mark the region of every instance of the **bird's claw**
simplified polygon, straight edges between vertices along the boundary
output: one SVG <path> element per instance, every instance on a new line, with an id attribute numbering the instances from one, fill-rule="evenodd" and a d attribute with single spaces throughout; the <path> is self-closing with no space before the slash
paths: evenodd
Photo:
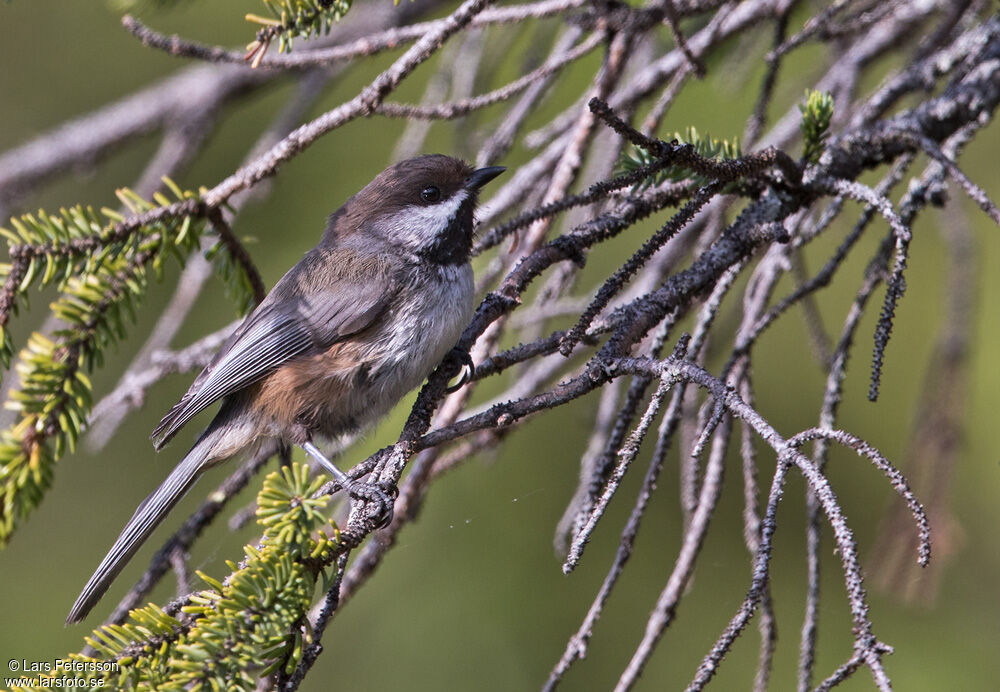
<path id="1" fill-rule="evenodd" d="M 473 379 L 475 374 L 475 364 L 468 350 L 457 347 L 454 347 L 449 353 L 447 357 L 448 361 L 460 369 L 458 382 L 446 388 L 445 391 L 448 395 L 458 390 Z"/>
<path id="2" fill-rule="evenodd" d="M 351 498 L 373 503 L 378 506 L 376 529 L 383 529 L 391 523 L 394 515 L 394 502 L 399 494 L 397 486 L 391 482 L 381 482 L 373 484 L 355 481 L 346 489 Z"/>
<path id="3" fill-rule="evenodd" d="M 400 493 L 397 485 L 390 481 L 380 481 L 378 485 L 394 502 L 398 498 Z"/>

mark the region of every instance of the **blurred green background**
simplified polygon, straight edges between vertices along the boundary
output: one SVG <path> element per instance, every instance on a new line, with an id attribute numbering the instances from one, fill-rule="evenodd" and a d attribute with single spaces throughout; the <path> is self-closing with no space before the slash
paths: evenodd
<path id="1" fill-rule="evenodd" d="M 417 523 L 406 530 L 382 567 L 327 631 L 324 652 L 302 690 L 517 690 L 539 688 L 583 617 L 610 563 L 642 471 L 633 472 L 600 525 L 579 569 L 565 578 L 552 549 L 553 528 L 570 498 L 596 402 L 594 395 L 526 425 L 495 455 L 476 460 L 437 482 Z M 934 602 L 906 605 L 880 590 L 869 594 L 877 636 L 897 648 L 887 668 L 899 690 L 995 689 L 1000 676 L 1000 502 L 1000 441 L 994 419 L 1000 407 L 1000 372 L 991 356 L 1000 340 L 1000 320 L 990 298 L 1000 292 L 1000 231 L 963 199 L 954 198 L 975 227 L 978 296 L 962 450 L 955 471 L 950 503 L 959 535 Z M 186 388 L 192 376 L 175 376 L 158 386 L 100 455 L 80 452 L 60 462 L 53 489 L 0 556 L 0 666 L 8 659 L 49 660 L 79 649 L 88 627 L 63 628 L 63 619 L 78 590 L 142 497 L 163 478 L 195 431 L 156 456 L 146 437 L 161 415 Z M 120 13 L 102 3 L 13 1 L 0 5 L 0 152 L 184 67 L 184 62 L 144 48 L 119 27 Z M 237 223 L 270 286 L 318 238 L 326 215 L 386 165 L 404 123 L 372 117 L 333 132 L 283 168 L 268 199 L 247 205 Z M 915 404 L 943 310 L 944 244 L 936 228 L 952 214 L 931 211 L 916 226 L 906 296 L 900 307 L 878 404 L 865 400 L 876 302 L 862 326 L 848 377 L 840 425 L 872 442 L 905 470 L 907 441 L 914 424 Z M 723 495 L 691 587 L 637 688 L 682 689 L 741 601 L 751 578 L 741 525 L 742 490 L 738 463 L 730 463 Z M 642 635 L 644 624 L 673 564 L 681 529 L 675 463 L 668 463 L 627 569 L 595 633 L 588 656 L 565 678 L 563 690 L 610 689 Z M 770 331 L 757 350 L 755 371 L 759 408 L 786 436 L 815 423 L 825 378 L 812 357 L 803 323 L 795 312 Z M 779 639 L 772 690 L 793 689 L 805 589 L 803 482 L 793 476 L 779 513 L 772 586 L 778 617 Z M 761 42 L 729 46 L 755 56 L 741 65 L 710 64 L 710 78 L 687 88 L 666 121 L 668 132 L 691 125 L 719 136 L 739 136 L 759 83 Z M 210 186 L 232 171 L 293 90 L 288 81 L 259 91 L 224 113 L 219 127 L 179 182 L 186 187 Z M 132 184 L 159 141 L 152 135 L 95 167 L 63 178 L 29 201 L 31 207 L 73 204 L 114 205 L 113 188 Z M 829 474 L 870 565 L 877 524 L 895 497 L 881 475 L 853 455 L 834 453 Z M 156 29 L 222 45 L 243 45 L 252 32 L 240 17 L 257 5 L 229 0 L 181 3 L 170 12 L 141 8 L 140 15 Z M 838 560 L 825 526 L 818 676 L 825 676 L 851 655 L 850 622 Z M 884 224 L 879 222 L 819 301 L 829 329 L 836 333 Z M 93 378 L 99 395 L 111 386 L 153 324 L 177 277 L 176 266 L 153 288 L 133 335 Z M 142 571 L 157 544 L 230 469 L 206 477 L 126 570 L 88 622 L 95 625 Z M 233 536 L 220 521 L 195 545 L 191 565 L 219 577 L 256 532 L 253 525 Z M 995 198 L 1000 197 L 996 163 L 1000 131 L 995 125 L 980 133 L 960 163 Z M 175 344 L 182 345 L 233 319 L 233 309 L 213 280 Z M 714 689 L 748 689 L 753 676 L 759 640 L 754 624 L 723 664 Z M 816 48 L 798 52 L 780 79 L 777 104 L 788 107 L 822 66 Z M 354 94 L 390 56 L 354 69 L 332 84 L 312 113 L 319 113 Z M 639 244 L 648 225 L 636 227 L 589 263 L 587 277 L 605 273 Z M 567 84 L 531 121 L 539 125 L 577 94 L 599 58 L 595 54 L 570 73 Z M 426 149 L 473 156 L 477 142 L 447 124 L 434 126 Z M 408 408 L 405 403 L 351 454 L 352 461 L 394 439 Z M 815 269 L 858 212 L 856 208 L 806 255 Z M 419 100 L 426 68 L 398 93 L 399 100 Z M 29 326 L 42 318 L 43 297 L 20 320 Z M 871 677 L 863 671 L 842 688 L 871 689 Z M 739 301 L 731 297 L 723 314 L 731 326 L 738 318 Z M 161 602 L 174 596 L 170 577 L 153 594 Z M 764 487 L 773 469 L 773 457 L 761 455 Z M 528 155 L 517 149 L 503 163 L 514 167 Z M 252 499 L 256 481 L 233 509 Z M 525 49 L 526 34 L 509 51 Z"/>

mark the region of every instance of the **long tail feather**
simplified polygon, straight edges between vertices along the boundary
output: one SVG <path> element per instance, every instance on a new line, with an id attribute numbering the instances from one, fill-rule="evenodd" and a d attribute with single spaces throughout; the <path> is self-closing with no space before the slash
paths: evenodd
<path id="1" fill-rule="evenodd" d="M 194 484 L 205 467 L 205 462 L 215 442 L 214 435 L 209 432 L 201 438 L 158 488 L 141 503 L 78 597 L 67 618 L 67 624 L 76 623 L 83 619 L 100 599 L 126 564 L 164 518 Z"/>

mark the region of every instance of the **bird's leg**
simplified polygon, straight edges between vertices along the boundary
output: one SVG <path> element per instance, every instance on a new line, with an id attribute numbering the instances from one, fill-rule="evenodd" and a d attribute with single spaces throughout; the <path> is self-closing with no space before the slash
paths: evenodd
<path id="1" fill-rule="evenodd" d="M 349 477 L 341 470 L 308 439 L 301 444 L 302 449 L 317 462 L 322 465 L 347 492 L 352 499 L 356 498 L 375 503 L 379 506 L 379 513 L 380 521 L 377 528 L 383 528 L 389 524 L 393 517 L 393 511 L 394 501 L 399 492 L 393 485 L 387 490 L 379 485 L 366 483 Z"/>
<path id="2" fill-rule="evenodd" d="M 354 484 L 359 482 L 350 478 L 343 472 L 313 444 L 311 440 L 307 440 L 300 445 L 306 453 L 325 468 L 344 489 L 349 489 Z"/>
<path id="3" fill-rule="evenodd" d="M 458 382 L 446 388 L 446 393 L 450 394 L 456 391 L 472 380 L 475 374 L 475 365 L 468 350 L 456 346 L 446 355 L 446 362 L 454 363 L 455 367 L 460 368 Z"/>

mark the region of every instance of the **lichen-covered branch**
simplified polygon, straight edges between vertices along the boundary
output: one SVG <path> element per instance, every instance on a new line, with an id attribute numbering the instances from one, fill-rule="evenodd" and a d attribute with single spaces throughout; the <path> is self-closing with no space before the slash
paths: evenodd
<path id="1" fill-rule="evenodd" d="M 289 73 L 307 90 L 232 174 L 201 189 L 148 200 L 126 193 L 132 213 L 94 212 L 86 207 L 18 219 L 7 233 L 9 259 L 0 272 L 0 345 L 7 364 L 14 353 L 11 326 L 28 290 L 52 285 L 63 293 L 55 311 L 68 325 L 50 338 L 31 336 L 18 392 L 19 422 L 2 436 L 0 540 L 41 500 L 56 465 L 91 421 L 138 407 L 161 379 L 203 365 L 233 327 L 208 335 L 184 349 L 161 344 L 93 408 L 87 374 L 106 344 L 126 337 L 127 307 L 144 293 L 146 277 L 172 254 L 184 259 L 212 238 L 220 272 L 240 294 L 236 312 L 262 298 L 265 287 L 232 213 L 248 193 L 322 138 L 363 117 L 410 120 L 397 152 L 418 150 L 433 128 L 456 128 L 483 166 L 512 152 L 527 158 L 484 205 L 474 253 L 481 258 L 479 305 L 457 346 L 477 360 L 475 373 L 459 392 L 448 392 L 456 362 L 446 359 L 424 383 L 396 440 L 354 466 L 349 476 L 400 487 L 392 523 L 380 531 L 379 506 L 356 501 L 338 529 L 330 525 L 326 496 L 339 486 L 291 466 L 265 480 L 256 505 L 263 536 L 225 576 L 199 575 L 210 587 L 127 615 L 171 569 L 183 587 L 190 578 L 185 553 L 230 500 L 268 461 L 270 448 L 239 467 L 165 544 L 85 652 L 86 660 L 129 660 L 129 674 L 104 679 L 124 687 L 164 684 L 297 690 L 323 654 L 323 634 L 380 569 L 391 569 L 393 549 L 442 474 L 459 472 L 477 453 L 498 449 L 530 419 L 544 420 L 556 409 L 585 402 L 595 408 L 580 471 L 565 481 L 572 500 L 557 531 L 567 575 L 584 559 L 609 561 L 604 579 L 541 688 L 556 689 L 585 656 L 600 656 L 592 638 L 633 553 L 659 478 L 678 472 L 683 534 L 646 621 L 619 635 L 635 644 L 615 689 L 630 690 L 664 651 L 658 644 L 669 629 L 683 627 L 687 591 L 730 485 L 739 482 L 743 535 L 748 582 L 741 604 L 692 674 L 689 691 L 708 687 L 731 648 L 759 616 L 760 653 L 747 685 L 765 690 L 778 649 L 775 531 L 802 530 L 777 514 L 791 474 L 802 474 L 806 489 L 805 615 L 798 647 L 798 689 L 831 689 L 865 668 L 882 691 L 891 684 L 882 660 L 892 649 L 877 636 L 852 523 L 827 473 L 833 444 L 850 449 L 881 473 L 909 526 L 882 537 L 881 550 L 920 568 L 930 560 L 936 507 L 872 441 L 842 430 L 838 417 L 849 358 L 858 358 L 856 344 L 873 341 L 870 395 L 874 401 L 892 360 L 890 339 L 909 276 L 908 263 L 926 244 L 912 229 L 927 207 L 948 204 L 947 181 L 994 223 L 1000 223 L 991 182 L 968 174 L 960 159 L 1000 106 L 1000 17 L 986 17 L 979 3 L 837 1 L 815 6 L 790 0 L 671 0 L 643 5 L 553 0 L 511 5 L 467 0 L 439 19 L 419 22 L 409 2 L 377 19 L 364 7 L 299 0 L 270 0 L 278 16 L 264 20 L 249 54 L 162 35 L 129 16 L 123 24 L 146 45 L 176 56 L 227 65 L 202 65 L 0 156 L 0 204 L 13 204 L 79 161 L 96 159 L 141 134 L 177 121 L 148 107 L 198 83 L 195 102 L 209 112 Z M 826 380 L 811 428 L 785 432 L 760 405 L 757 346 L 776 326 L 799 316 L 800 305 Z M 747 60 L 746 49 L 766 68 L 740 124 L 745 140 L 709 137 L 697 121 L 659 131 L 692 80 Z M 835 671 L 816 670 L 820 606 L 842 591 L 820 589 L 821 531 L 832 531 L 854 645 Z M 349 98 L 300 125 L 305 111 L 337 70 L 406 48 Z M 612 556 L 584 548 L 615 502 L 631 506 Z M 489 46 L 543 22 L 553 29 L 532 56 L 497 56 Z M 826 68 L 807 84 L 789 65 L 805 46 L 822 47 Z M 837 313 L 815 299 L 836 281 L 856 298 Z M 961 350 L 971 327 L 966 319 L 946 323 L 941 343 Z M 863 321 L 881 284 L 887 289 L 873 334 L 865 335 Z M 421 83 L 424 103 L 390 101 L 394 91 Z M 929 398 L 918 414 L 955 436 L 953 423 L 930 410 Z M 645 467 L 638 495 L 626 499 L 624 482 Z M 287 53 L 266 49 L 297 36 L 311 40 Z M 186 118 L 198 142 L 215 124 Z M 952 279 L 956 306 L 967 306 L 968 287 Z M 740 469 L 727 469 L 727 451 L 738 449 Z M 962 354 L 939 356 L 957 374 Z M 477 386 L 489 381 L 490 399 L 472 398 Z M 849 270 L 857 257 L 867 266 L 858 277 Z M 595 258 L 603 272 L 580 273 Z"/>

